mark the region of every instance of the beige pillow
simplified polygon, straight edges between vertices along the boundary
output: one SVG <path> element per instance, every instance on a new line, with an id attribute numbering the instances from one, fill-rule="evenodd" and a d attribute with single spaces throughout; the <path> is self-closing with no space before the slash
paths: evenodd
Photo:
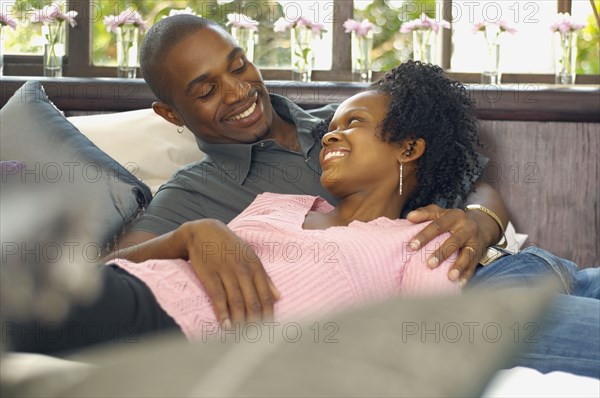
<path id="1" fill-rule="evenodd" d="M 203 159 L 205 155 L 200 151 L 193 135 L 189 130 L 185 129 L 183 133 L 179 134 L 176 126 L 169 123 L 154 113 L 152 109 L 139 110 L 108 114 L 69 117 L 68 120 L 74 125 L 97 146 L 149 186 L 154 195 L 159 187 L 171 177 L 175 171 L 183 166 Z"/>

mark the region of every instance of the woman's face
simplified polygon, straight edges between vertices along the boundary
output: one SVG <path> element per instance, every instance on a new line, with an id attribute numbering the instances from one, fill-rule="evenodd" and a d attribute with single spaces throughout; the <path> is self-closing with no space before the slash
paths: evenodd
<path id="1" fill-rule="evenodd" d="M 343 197 L 351 193 L 361 191 L 370 192 L 374 189 L 389 188 L 397 189 L 399 178 L 399 146 L 383 142 L 380 138 L 380 128 L 388 110 L 390 96 L 372 91 L 368 91 L 356 95 L 343 102 L 335 113 L 329 127 L 329 131 L 322 139 L 323 147 L 320 154 L 320 160 L 323 171 L 321 178 L 322 185 L 333 194 L 339 197 Z"/>

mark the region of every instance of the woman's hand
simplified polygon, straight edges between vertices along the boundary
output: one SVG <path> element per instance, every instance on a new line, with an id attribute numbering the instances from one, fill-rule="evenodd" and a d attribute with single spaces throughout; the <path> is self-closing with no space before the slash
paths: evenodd
<path id="1" fill-rule="evenodd" d="M 435 205 L 430 205 L 410 212 L 406 218 L 413 223 L 419 223 L 427 221 L 432 221 L 427 227 L 413 237 L 409 245 L 410 249 L 417 250 L 437 236 L 445 232 L 450 232 L 451 236 L 427 258 L 428 267 L 435 268 L 453 253 L 459 251 L 457 260 L 448 273 L 448 278 L 453 281 L 459 280 L 463 286 L 473 274 L 477 265 L 493 239 L 488 231 L 498 228 L 488 216 L 482 213 L 483 217 L 477 212 L 472 211 L 468 212 L 458 209 L 445 209 Z"/>
<path id="2" fill-rule="evenodd" d="M 217 318 L 226 329 L 232 328 L 234 324 L 272 318 L 274 302 L 279 299 L 280 294 L 273 284 L 251 246 L 236 235 L 222 222 L 210 219 L 203 219 L 185 223 L 172 232 L 143 241 L 147 234 L 124 241 L 138 244 L 122 244 L 122 248 L 105 259 L 124 258 L 134 262 L 141 262 L 152 259 L 182 259 L 189 260 L 198 278 L 204 287 L 211 301 Z"/>
<path id="3" fill-rule="evenodd" d="M 263 319 L 272 319 L 274 304 L 280 295 L 265 271 L 262 264 L 251 246 L 236 235 L 222 222 L 214 220 L 198 220 L 183 224 L 173 235 L 174 242 L 185 242 L 185 250 L 195 272 L 211 300 L 217 319 L 225 329 L 230 329 L 239 323 L 259 321 Z"/>

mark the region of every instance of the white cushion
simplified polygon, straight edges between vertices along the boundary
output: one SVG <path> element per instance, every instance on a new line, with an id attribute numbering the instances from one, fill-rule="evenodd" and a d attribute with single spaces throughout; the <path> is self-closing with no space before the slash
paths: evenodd
<path id="1" fill-rule="evenodd" d="M 149 109 L 108 114 L 68 117 L 69 121 L 73 124 L 96 145 L 150 187 L 154 195 L 159 187 L 171 177 L 175 171 L 183 166 L 203 159 L 205 155 L 200 151 L 193 135 L 189 130 L 185 129 L 182 134 L 178 134 L 176 126 L 166 121 Z"/>

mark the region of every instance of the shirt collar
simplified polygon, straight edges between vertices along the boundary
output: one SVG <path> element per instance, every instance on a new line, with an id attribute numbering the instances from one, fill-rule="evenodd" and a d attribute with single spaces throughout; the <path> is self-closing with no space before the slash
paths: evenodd
<path id="1" fill-rule="evenodd" d="M 259 141 L 251 144 L 220 144 L 208 143 L 196 137 L 197 144 L 201 151 L 208 155 L 213 162 L 217 164 L 219 168 L 240 184 L 244 182 L 248 174 L 253 154 L 253 148 L 273 139 Z M 321 119 L 312 116 L 290 100 L 277 94 L 270 94 L 271 103 L 276 113 L 285 120 L 292 123 L 296 126 L 299 142 L 303 156 L 306 158 L 310 149 L 314 146 L 315 140 L 312 134 L 314 128 Z"/>

